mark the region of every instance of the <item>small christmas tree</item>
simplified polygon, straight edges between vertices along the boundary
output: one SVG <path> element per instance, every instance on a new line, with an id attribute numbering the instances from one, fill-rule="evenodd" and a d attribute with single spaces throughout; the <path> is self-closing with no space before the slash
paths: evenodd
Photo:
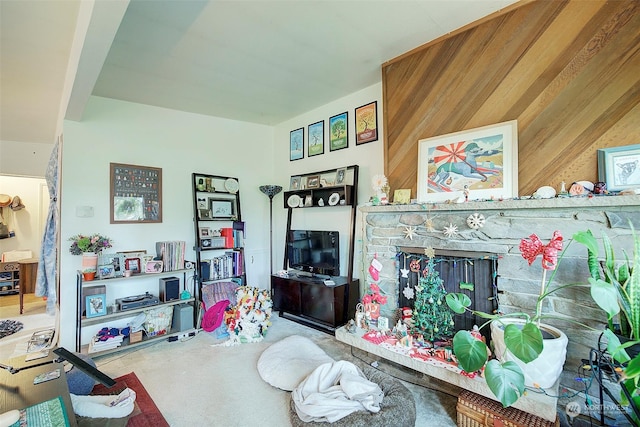
<path id="1" fill-rule="evenodd" d="M 454 324 L 451 311 L 445 301 L 445 297 L 447 293 L 443 286 L 443 282 L 435 268 L 435 264 L 433 258 L 429 258 L 427 265 L 424 269 L 416 287 L 416 298 L 412 316 L 413 322 L 412 334 L 416 335 L 421 334 L 425 340 L 433 341 L 440 340 L 453 336 L 453 328 Z"/>

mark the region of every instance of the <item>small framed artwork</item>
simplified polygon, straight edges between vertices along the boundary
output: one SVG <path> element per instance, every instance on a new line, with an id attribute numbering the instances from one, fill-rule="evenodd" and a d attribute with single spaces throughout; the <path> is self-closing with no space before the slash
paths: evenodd
<path id="1" fill-rule="evenodd" d="M 101 279 L 111 278 L 116 277 L 115 273 L 114 266 L 113 264 L 106 264 L 102 265 L 99 265 L 97 270 L 98 276 Z"/>
<path id="2" fill-rule="evenodd" d="M 312 196 L 310 195 L 306 195 L 305 197 L 304 206 L 307 207 L 312 207 L 313 205 Z"/>
<path id="3" fill-rule="evenodd" d="M 329 118 L 330 152 L 348 147 L 348 111 L 331 117 Z"/>
<path id="4" fill-rule="evenodd" d="M 212 236 L 211 228 L 209 227 L 199 227 L 199 234 L 200 238 L 207 238 Z"/>
<path id="5" fill-rule="evenodd" d="M 290 132 L 290 161 L 298 160 L 304 158 L 304 129 L 300 128 Z"/>
<path id="6" fill-rule="evenodd" d="M 299 176 L 292 176 L 290 180 L 290 190 L 300 190 L 301 188 L 301 177 Z"/>
<path id="7" fill-rule="evenodd" d="M 235 201 L 232 199 L 222 199 L 210 198 L 209 200 L 211 213 L 213 218 L 234 218 L 236 215 Z"/>
<path id="8" fill-rule="evenodd" d="M 125 270 L 129 270 L 130 271 L 134 274 L 140 273 L 141 271 L 141 263 L 140 258 L 135 257 L 137 258 L 126 258 L 125 261 Z"/>
<path id="9" fill-rule="evenodd" d="M 88 295 L 85 297 L 86 315 L 87 318 L 94 317 L 102 316 L 107 314 L 106 298 L 106 294 L 96 294 L 92 295 Z"/>
<path id="10" fill-rule="evenodd" d="M 208 220 L 212 219 L 212 213 L 210 209 L 198 209 L 198 218 L 201 220 Z"/>
<path id="11" fill-rule="evenodd" d="M 324 120 L 308 125 L 308 157 L 319 155 L 324 153 Z"/>
<path id="12" fill-rule="evenodd" d="M 103 266 L 109 265 L 113 266 L 114 277 L 122 277 L 124 270 L 124 263 L 125 255 L 120 253 L 103 253 L 99 255 L 98 261 L 98 265 Z"/>
<path id="13" fill-rule="evenodd" d="M 378 140 L 377 119 L 377 100 L 368 104 L 362 106 L 355 109 L 355 123 L 356 145 L 359 145 Z"/>
<path id="14" fill-rule="evenodd" d="M 148 261 L 145 266 L 145 273 L 159 273 L 163 271 L 163 261 L 151 260 L 153 261 Z"/>
<path id="15" fill-rule="evenodd" d="M 307 177 L 306 188 L 319 188 L 320 184 L 320 176 L 318 175 L 312 175 L 314 176 L 309 176 Z"/>
<path id="16" fill-rule="evenodd" d="M 418 141 L 418 172 L 417 199 L 419 203 L 430 202 L 441 202 L 459 197 L 469 191 L 474 199 L 486 199 L 486 200 L 518 197 L 518 149 L 517 120 L 505 122 L 424 139 Z"/>
<path id="17" fill-rule="evenodd" d="M 335 185 L 343 185 L 345 184 L 346 174 L 346 168 L 338 168 L 336 171 Z"/>
<path id="18" fill-rule="evenodd" d="M 598 180 L 606 183 L 607 190 L 615 192 L 624 190 L 633 187 L 640 186 L 640 144 L 612 148 L 600 149 L 597 150 L 598 160 Z"/>
<path id="19" fill-rule="evenodd" d="M 395 204 L 410 204 L 411 189 L 398 189 L 394 191 L 394 195 L 393 202 Z"/>

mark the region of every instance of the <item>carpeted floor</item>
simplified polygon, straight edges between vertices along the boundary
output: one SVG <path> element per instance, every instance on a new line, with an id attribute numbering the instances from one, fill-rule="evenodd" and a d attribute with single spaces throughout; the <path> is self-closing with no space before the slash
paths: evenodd
<path id="1" fill-rule="evenodd" d="M 272 387 L 261 379 L 255 366 L 262 352 L 272 344 L 290 335 L 301 335 L 310 338 L 330 356 L 336 360 L 348 360 L 358 365 L 369 363 L 360 359 L 360 355 L 351 352 L 351 347 L 339 342 L 332 336 L 278 317 L 273 317 L 265 341 L 229 347 L 212 345 L 219 343 L 211 334 L 199 333 L 193 338 L 183 342 L 165 342 L 94 359 L 100 370 L 113 377 L 135 371 L 171 427 L 224 425 L 241 427 L 259 425 L 263 427 L 278 427 L 291 425 L 288 412 L 290 393 Z M 403 375 L 416 384 L 404 382 L 414 397 L 417 409 L 417 426 L 430 425 L 442 427 L 455 426 L 455 406 L 457 397 L 421 386 L 422 379 L 414 374 L 397 369 L 380 361 L 380 368 Z"/>

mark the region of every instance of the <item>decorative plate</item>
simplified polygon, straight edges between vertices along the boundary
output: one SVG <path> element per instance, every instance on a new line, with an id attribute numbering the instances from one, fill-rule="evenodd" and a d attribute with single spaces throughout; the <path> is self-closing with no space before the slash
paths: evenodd
<path id="1" fill-rule="evenodd" d="M 287 200 L 287 205 L 291 208 L 298 207 L 300 203 L 300 199 L 301 200 L 299 196 L 295 194 L 291 194 Z"/>
<path id="2" fill-rule="evenodd" d="M 329 198 L 328 202 L 330 206 L 334 206 L 338 204 L 340 199 L 340 197 L 338 193 L 332 193 L 330 197 Z"/>
<path id="3" fill-rule="evenodd" d="M 226 190 L 230 193 L 234 194 L 238 192 L 239 186 L 238 181 L 232 178 L 228 178 L 224 183 Z"/>

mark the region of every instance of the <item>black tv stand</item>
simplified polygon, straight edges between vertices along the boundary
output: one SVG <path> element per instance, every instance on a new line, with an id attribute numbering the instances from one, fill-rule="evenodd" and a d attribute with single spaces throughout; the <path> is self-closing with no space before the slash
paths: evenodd
<path id="1" fill-rule="evenodd" d="M 291 232 L 292 216 L 294 211 L 300 212 L 309 209 L 327 209 L 340 210 L 349 215 L 349 232 L 344 234 L 348 237 L 346 264 L 339 263 L 346 266 L 346 276 L 331 276 L 315 274 L 310 277 L 299 270 L 290 270 L 289 277 L 271 276 L 271 288 L 273 307 L 281 316 L 320 330 L 331 333 L 355 316 L 355 308 L 359 300 L 359 280 L 353 278 L 354 246 L 359 165 L 354 165 L 346 167 L 299 175 L 304 184 L 310 177 L 322 184 L 318 187 L 297 188 L 284 192 L 284 208 L 288 209 L 286 233 Z M 288 264 L 288 246 L 285 241 L 285 251 L 283 260 L 283 271 L 293 267 Z M 295 202 L 300 200 L 306 201 L 303 206 Z M 332 280 L 333 284 L 326 285 L 324 280 Z M 317 270 L 326 272 L 330 270 Z"/>

